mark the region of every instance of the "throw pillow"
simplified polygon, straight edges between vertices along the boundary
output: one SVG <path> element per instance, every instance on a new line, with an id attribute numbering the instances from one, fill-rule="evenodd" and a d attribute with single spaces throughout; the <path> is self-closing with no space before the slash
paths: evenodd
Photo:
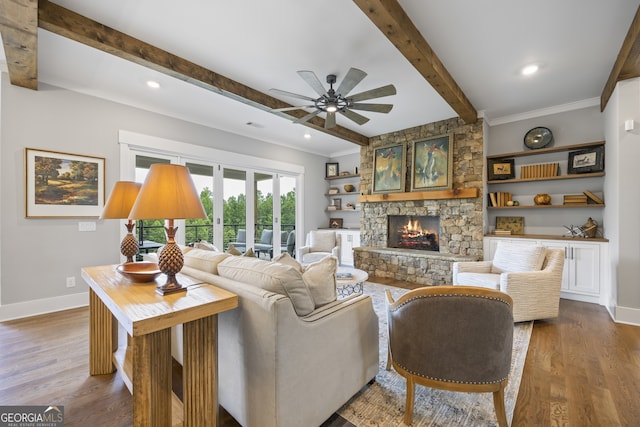
<path id="1" fill-rule="evenodd" d="M 293 267 L 255 258 L 231 256 L 227 258 L 218 265 L 218 275 L 272 292 L 289 297 L 298 316 L 305 316 L 311 313 L 315 307 L 313 299 L 302 278 L 302 273 Z"/>
<path id="2" fill-rule="evenodd" d="M 255 258 L 256 256 L 252 248 L 250 248 L 241 256 L 249 257 L 253 257 Z"/>
<path id="3" fill-rule="evenodd" d="M 218 271 L 217 267 L 220 262 L 231 256 L 230 254 L 208 250 L 194 248 L 186 254 L 184 256 L 184 266 L 190 267 L 198 270 L 217 275 Z"/>
<path id="4" fill-rule="evenodd" d="M 320 260 L 306 266 L 302 275 L 303 280 L 310 292 L 316 308 L 334 301 L 337 299 L 336 280 L 336 273 L 338 265 L 338 261 L 336 257 L 328 256 Z"/>
<path id="5" fill-rule="evenodd" d="M 277 262 L 282 264 L 289 265 L 297 269 L 302 272 L 304 271 L 304 267 L 302 264 L 292 257 L 291 257 L 289 253 L 285 252 L 273 258 L 273 262 Z"/>
<path id="6" fill-rule="evenodd" d="M 203 240 L 194 243 L 193 248 L 196 249 L 200 249 L 214 251 L 219 252 L 219 250 L 212 244 L 207 241 Z"/>
<path id="7" fill-rule="evenodd" d="M 311 252 L 331 252 L 336 245 L 336 236 L 335 232 L 331 231 L 322 231 L 312 230 L 310 233 L 310 240 L 309 244 Z"/>
<path id="8" fill-rule="evenodd" d="M 542 246 L 515 244 L 506 244 L 499 242 L 492 262 L 491 273 L 498 274 L 505 272 L 539 271 L 542 267 L 546 254 L 546 248 Z"/>
<path id="9" fill-rule="evenodd" d="M 227 249 L 226 253 L 233 255 L 242 255 L 242 252 L 235 248 L 233 245 L 229 244 Z"/>

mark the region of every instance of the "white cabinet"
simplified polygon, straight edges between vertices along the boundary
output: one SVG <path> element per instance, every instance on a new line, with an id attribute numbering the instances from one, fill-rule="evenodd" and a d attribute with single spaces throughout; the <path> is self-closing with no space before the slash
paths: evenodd
<path id="1" fill-rule="evenodd" d="M 492 260 L 498 241 L 505 241 L 512 244 L 533 244 L 553 248 L 558 248 L 563 250 L 565 254 L 565 261 L 561 294 L 563 298 L 606 305 L 608 282 L 607 276 L 608 242 L 604 241 L 591 241 L 580 239 L 557 240 L 532 236 L 523 238 L 484 237 L 484 260 Z"/>
<path id="2" fill-rule="evenodd" d="M 342 229 L 336 231 L 341 237 L 341 244 L 340 251 L 341 265 L 354 266 L 353 248 L 360 246 L 360 230 L 352 230 Z"/>

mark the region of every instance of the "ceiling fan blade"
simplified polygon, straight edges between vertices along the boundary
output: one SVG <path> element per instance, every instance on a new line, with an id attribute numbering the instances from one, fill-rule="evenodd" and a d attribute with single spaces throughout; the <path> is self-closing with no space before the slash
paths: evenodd
<path id="1" fill-rule="evenodd" d="M 361 115 L 353 111 L 349 110 L 345 110 L 343 111 L 339 111 L 340 113 L 351 120 L 360 125 L 362 125 L 369 121 L 370 120 L 366 117 Z"/>
<path id="2" fill-rule="evenodd" d="M 305 70 L 297 72 L 303 80 L 313 88 L 316 93 L 320 96 L 324 96 L 327 91 L 322 84 L 313 71 L 303 71 Z"/>
<path id="3" fill-rule="evenodd" d="M 394 85 L 390 84 L 390 85 L 385 86 L 359 93 L 352 96 L 348 97 L 348 100 L 352 102 L 356 102 L 375 98 L 393 95 L 397 93 Z"/>
<path id="4" fill-rule="evenodd" d="M 306 122 L 317 115 L 322 111 L 318 109 L 318 110 L 315 111 L 306 115 L 303 117 L 293 121 L 293 123 L 302 123 Z"/>
<path id="5" fill-rule="evenodd" d="M 292 97 L 306 100 L 311 101 L 315 101 L 315 99 L 304 95 L 301 95 L 277 89 L 272 88 L 268 90 L 279 95 L 280 95 Z"/>
<path id="6" fill-rule="evenodd" d="M 336 117 L 335 112 L 327 112 L 324 128 L 326 129 L 330 129 L 336 126 Z"/>
<path id="7" fill-rule="evenodd" d="M 392 104 L 387 104 L 365 103 L 354 103 L 349 106 L 350 109 L 353 109 L 367 111 L 382 113 L 388 113 L 392 110 L 393 106 Z"/>
<path id="8" fill-rule="evenodd" d="M 367 76 L 367 73 L 361 70 L 354 68 L 350 68 L 348 72 L 336 90 L 336 93 L 345 97 L 349 92 Z"/>
<path id="9" fill-rule="evenodd" d="M 275 109 L 270 110 L 272 111 L 283 112 L 296 110 L 300 109 L 311 108 L 315 108 L 315 105 L 307 105 L 303 106 L 296 106 L 281 108 Z"/>

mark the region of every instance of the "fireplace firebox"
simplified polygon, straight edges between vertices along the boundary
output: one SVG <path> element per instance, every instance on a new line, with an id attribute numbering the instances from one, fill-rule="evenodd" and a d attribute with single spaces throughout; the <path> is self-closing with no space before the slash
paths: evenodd
<path id="1" fill-rule="evenodd" d="M 439 252 L 439 238 L 440 220 L 439 216 L 432 216 L 422 215 L 418 216 L 404 215 L 388 215 L 387 242 L 387 247 L 392 248 L 415 249 Z"/>

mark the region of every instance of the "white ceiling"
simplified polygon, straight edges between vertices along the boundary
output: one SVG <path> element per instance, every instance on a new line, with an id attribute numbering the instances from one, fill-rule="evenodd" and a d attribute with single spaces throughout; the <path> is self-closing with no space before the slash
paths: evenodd
<path id="1" fill-rule="evenodd" d="M 266 94 L 270 87 L 315 97 L 313 90 L 296 74 L 297 70 L 313 70 L 324 83 L 327 74 L 336 73 L 339 83 L 350 66 L 362 69 L 369 74 L 351 93 L 355 93 L 392 83 L 397 87 L 397 95 L 370 101 L 395 104 L 390 114 L 361 112 L 372 120 L 361 127 L 338 115 L 338 124 L 369 137 L 458 116 L 352 1 L 340 0 L 207 0 L 174 1 L 170 0 L 107 1 L 55 0 L 57 4 L 196 63 Z M 478 112 L 493 124 L 530 112 L 571 103 L 582 105 L 597 103 L 640 0 L 398 0 Z M 356 150 L 356 145 L 150 70 L 39 29 L 38 64 L 39 81 L 232 132 L 328 156 Z M 521 67 L 533 61 L 542 67 L 536 75 L 527 77 L 518 74 Z M 161 88 L 153 91 L 144 85 L 149 78 L 160 82 Z M 309 141 L 302 138 L 306 131 L 313 135 Z M 296 100 L 281 98 L 286 102 L 300 106 Z"/>

